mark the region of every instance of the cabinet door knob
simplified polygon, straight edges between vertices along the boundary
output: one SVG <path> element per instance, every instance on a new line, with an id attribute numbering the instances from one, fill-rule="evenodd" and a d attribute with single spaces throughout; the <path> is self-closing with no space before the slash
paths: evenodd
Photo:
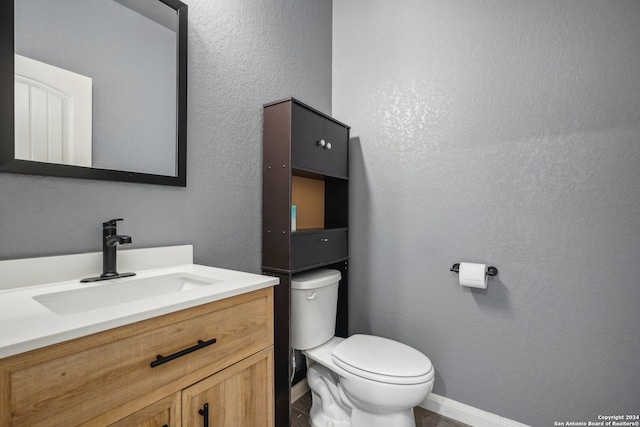
<path id="1" fill-rule="evenodd" d="M 322 242 L 328 242 L 329 239 L 327 238 L 320 238 L 319 241 Z"/>
<path id="2" fill-rule="evenodd" d="M 327 142 L 325 148 L 328 150 L 330 150 L 332 146 L 331 143 Z"/>
<path id="3" fill-rule="evenodd" d="M 318 141 L 317 145 L 324 148 L 326 145 L 326 143 L 324 139 L 320 139 L 322 140 Z"/>

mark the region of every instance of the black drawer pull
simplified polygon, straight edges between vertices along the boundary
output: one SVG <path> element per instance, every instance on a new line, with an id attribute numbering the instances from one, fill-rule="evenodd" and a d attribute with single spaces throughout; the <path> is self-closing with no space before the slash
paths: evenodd
<path id="1" fill-rule="evenodd" d="M 205 403 L 203 409 L 201 409 L 197 412 L 204 418 L 203 426 L 205 427 L 208 427 L 209 425 L 209 414 L 208 405 L 209 404 Z"/>
<path id="2" fill-rule="evenodd" d="M 215 338 L 207 341 L 198 340 L 198 344 L 165 357 L 161 355 L 157 355 L 156 360 L 151 362 L 150 365 L 152 368 L 160 365 L 195 351 L 213 344 L 217 342 Z"/>

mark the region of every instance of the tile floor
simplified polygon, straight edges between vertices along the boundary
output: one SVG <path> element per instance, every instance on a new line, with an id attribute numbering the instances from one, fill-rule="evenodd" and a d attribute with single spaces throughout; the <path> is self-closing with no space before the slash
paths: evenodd
<path id="1" fill-rule="evenodd" d="M 416 408 L 414 412 L 416 420 L 416 427 L 471 427 L 467 425 L 422 408 Z M 290 427 L 308 427 L 311 425 L 309 419 L 309 410 L 311 406 L 311 396 L 309 391 L 307 393 L 294 402 L 292 406 Z"/>

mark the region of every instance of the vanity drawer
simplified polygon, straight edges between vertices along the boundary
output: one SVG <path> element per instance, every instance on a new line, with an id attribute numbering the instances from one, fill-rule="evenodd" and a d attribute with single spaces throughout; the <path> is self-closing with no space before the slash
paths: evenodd
<path id="1" fill-rule="evenodd" d="M 339 228 L 341 229 L 306 230 L 292 233 L 291 240 L 291 269 L 294 270 L 300 268 L 321 264 L 325 264 L 328 262 L 348 258 L 347 228 Z"/>
<path id="2" fill-rule="evenodd" d="M 35 426 L 105 425 L 120 419 L 122 413 L 131 413 L 182 389 L 189 385 L 271 345 L 273 341 L 272 289 L 269 288 L 181 311 L 0 360 L 0 425 Z M 168 356 L 196 346 L 199 340 L 208 341 L 217 341 L 152 368 L 157 355 Z"/>

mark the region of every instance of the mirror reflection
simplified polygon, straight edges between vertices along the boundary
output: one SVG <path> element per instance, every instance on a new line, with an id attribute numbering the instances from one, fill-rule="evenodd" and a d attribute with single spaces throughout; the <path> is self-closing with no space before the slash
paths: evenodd
<path id="1" fill-rule="evenodd" d="M 14 0 L 15 36 L 15 117 L 15 159 L 176 177 L 178 161 L 178 114 L 180 57 L 178 53 L 179 22 L 177 8 L 183 3 L 167 0 Z"/>

